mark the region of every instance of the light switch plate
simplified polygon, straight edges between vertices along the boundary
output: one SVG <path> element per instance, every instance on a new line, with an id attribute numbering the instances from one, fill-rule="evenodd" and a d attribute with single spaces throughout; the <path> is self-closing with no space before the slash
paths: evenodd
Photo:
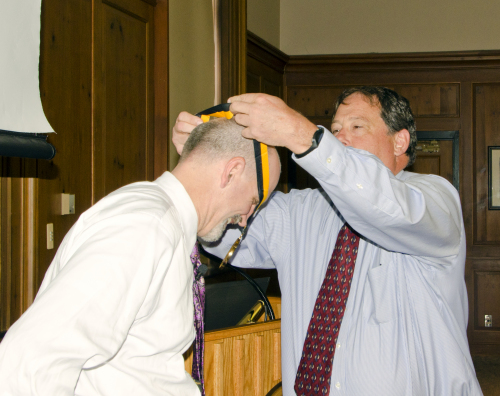
<path id="1" fill-rule="evenodd" d="M 46 227 L 47 229 L 47 249 L 49 250 L 54 248 L 54 236 L 53 223 L 48 223 Z"/>

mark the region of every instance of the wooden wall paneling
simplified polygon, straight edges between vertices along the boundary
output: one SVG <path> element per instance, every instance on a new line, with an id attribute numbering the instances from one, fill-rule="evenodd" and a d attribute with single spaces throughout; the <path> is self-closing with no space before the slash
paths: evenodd
<path id="1" fill-rule="evenodd" d="M 247 31 L 247 56 L 246 60 L 247 74 L 247 92 L 253 92 L 266 93 L 284 99 L 284 79 L 285 67 L 289 57 L 281 51 L 254 34 L 254 33 Z M 280 157 L 282 170 L 277 188 L 278 191 L 286 192 L 290 191 L 289 167 L 291 152 L 285 148 L 281 147 L 277 149 Z"/>
<path id="2" fill-rule="evenodd" d="M 169 60 L 168 39 L 169 26 L 168 21 L 168 0 L 158 0 L 154 12 L 154 106 L 155 110 L 154 125 L 154 177 L 155 179 L 168 169 L 168 156 L 170 143 L 169 106 L 169 97 L 168 64 Z"/>
<path id="3" fill-rule="evenodd" d="M 485 315 L 492 315 L 492 325 L 491 329 L 498 331 L 500 330 L 500 304 L 497 303 L 500 301 L 500 270 L 495 271 L 475 271 L 475 290 L 477 291 L 475 321 L 475 327 L 485 327 Z"/>
<path id="4" fill-rule="evenodd" d="M 92 2 L 88 0 L 44 0 L 42 4 L 41 29 L 40 84 L 42 104 L 48 120 L 56 132 L 47 139 L 55 146 L 57 153 L 52 161 L 37 160 L 38 184 L 38 262 L 37 289 L 63 238 L 80 215 L 91 206 L 91 111 L 92 89 Z M 76 214 L 60 216 L 53 205 L 59 193 L 68 193 L 75 194 Z M 54 249 L 46 250 L 46 223 L 54 224 Z"/>
<path id="5" fill-rule="evenodd" d="M 498 301 L 500 301 L 500 266 L 497 259 L 471 259 L 469 265 L 471 269 L 473 286 L 471 289 L 473 295 L 470 301 L 473 305 L 469 317 L 469 326 L 468 330 L 470 341 L 471 353 L 494 354 L 500 355 L 500 314 Z M 493 315 L 493 320 L 492 327 L 485 327 L 485 315 Z"/>
<path id="6" fill-rule="evenodd" d="M 446 178 L 449 182 L 453 184 L 453 141 L 449 140 L 447 141 L 439 141 L 440 148 L 439 152 L 428 153 L 420 151 L 418 151 L 417 160 L 413 166 L 407 169 L 410 171 L 418 173 L 429 174 L 436 174 Z"/>
<path id="7" fill-rule="evenodd" d="M 500 146 L 500 84 L 474 84 L 474 134 L 476 146 L 475 174 L 476 190 L 477 220 L 476 234 L 474 240 L 474 244 L 493 244 L 498 245 L 500 242 L 500 210 L 488 210 L 488 146 Z"/>
<path id="8" fill-rule="evenodd" d="M 36 178 L 32 177 L 36 172 L 36 161 L 27 159 L 16 159 L 3 158 L 2 175 L 0 182 L 1 227 L 0 286 L 0 330 L 7 330 L 21 315 L 33 301 L 36 290 L 37 252 L 37 212 L 38 206 L 36 202 L 38 182 Z"/>
<path id="9" fill-rule="evenodd" d="M 121 186 L 140 180 L 152 180 L 153 176 L 154 154 L 153 150 L 154 138 L 154 76 L 153 72 L 154 58 L 154 7 L 140 0 L 121 0 L 109 1 L 103 0 L 97 2 L 94 8 L 94 75 L 93 138 L 94 142 L 93 185 L 93 203 Z"/>

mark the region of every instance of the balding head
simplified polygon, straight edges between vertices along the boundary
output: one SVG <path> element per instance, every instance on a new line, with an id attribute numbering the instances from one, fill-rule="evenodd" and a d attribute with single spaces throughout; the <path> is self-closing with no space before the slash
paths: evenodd
<path id="1" fill-rule="evenodd" d="M 198 214 L 198 236 L 207 241 L 214 241 L 220 238 L 227 224 L 232 223 L 244 227 L 259 202 L 259 197 L 254 146 L 254 141 L 243 137 L 241 133 L 243 128 L 234 121 L 220 118 L 201 124 L 194 128 L 184 146 L 180 161 L 172 172 L 177 179 L 181 182 L 191 198 Z M 280 161 L 275 148 L 268 146 L 269 174 L 269 194 L 274 190 L 278 182 L 280 171 Z"/>
<path id="2" fill-rule="evenodd" d="M 222 159 L 226 159 L 238 156 L 244 158 L 248 166 L 255 162 L 253 142 L 252 140 L 244 138 L 241 134 L 243 127 L 239 125 L 232 119 L 219 118 L 199 125 L 192 131 L 184 146 L 180 160 L 181 163 L 187 159 L 197 159 L 198 157 L 204 161 L 216 161 Z M 254 169 L 251 166 L 247 168 Z"/>

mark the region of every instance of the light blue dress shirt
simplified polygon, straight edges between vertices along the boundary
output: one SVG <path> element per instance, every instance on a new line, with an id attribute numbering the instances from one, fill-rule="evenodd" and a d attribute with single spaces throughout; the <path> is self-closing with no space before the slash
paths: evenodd
<path id="1" fill-rule="evenodd" d="M 282 296 L 282 370 L 284 395 L 295 395 L 293 386 L 313 308 L 336 242 L 338 233 L 345 220 L 363 237 L 360 242 L 350 293 L 339 335 L 332 370 L 330 395 L 371 396 L 435 395 L 439 396 L 482 395 L 470 355 L 466 333 L 468 306 L 464 275 L 466 253 L 465 236 L 459 195 L 452 185 L 439 176 L 418 174 L 402 171 L 396 176 L 375 156 L 365 151 L 344 147 L 330 132 L 325 134 L 318 148 L 296 162 L 318 180 L 324 190 L 292 190 L 289 194 L 275 193 L 250 226 L 249 231 L 233 260 L 234 266 L 277 269 Z M 223 257 L 239 234 L 239 230 L 231 229 L 217 246 L 206 249 Z"/>

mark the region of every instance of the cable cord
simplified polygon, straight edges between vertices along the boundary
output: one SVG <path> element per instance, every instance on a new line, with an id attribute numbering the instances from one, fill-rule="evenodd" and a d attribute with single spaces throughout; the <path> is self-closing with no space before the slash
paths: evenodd
<path id="1" fill-rule="evenodd" d="M 237 272 L 245 278 L 253 287 L 260 297 L 264 302 L 265 310 L 266 314 L 269 316 L 269 320 L 275 320 L 275 315 L 269 300 L 263 291 L 257 283 L 247 274 L 239 268 L 237 267 L 232 266 L 231 264 L 227 264 L 226 266 Z"/>

